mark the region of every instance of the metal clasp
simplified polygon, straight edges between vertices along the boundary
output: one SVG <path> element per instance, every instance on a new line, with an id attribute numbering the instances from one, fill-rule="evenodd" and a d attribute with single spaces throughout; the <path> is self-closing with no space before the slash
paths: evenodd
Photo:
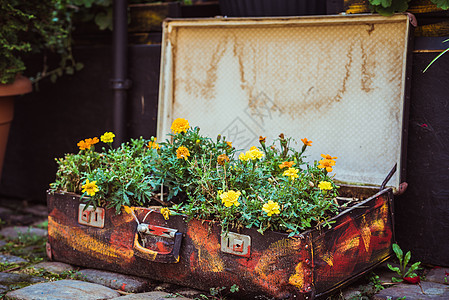
<path id="1" fill-rule="evenodd" d="M 233 254 L 239 256 L 250 257 L 251 247 L 251 237 L 247 235 L 244 235 L 231 232 L 226 233 L 222 233 L 221 238 L 221 251 L 227 253 Z"/>

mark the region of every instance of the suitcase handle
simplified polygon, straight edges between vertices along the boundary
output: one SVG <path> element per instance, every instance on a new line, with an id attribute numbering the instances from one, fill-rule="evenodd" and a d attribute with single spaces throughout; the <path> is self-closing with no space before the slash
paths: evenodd
<path id="1" fill-rule="evenodd" d="M 175 232 L 170 235 L 174 238 L 174 242 L 172 250 L 168 252 L 160 252 L 151 250 L 144 247 L 140 245 L 139 240 L 139 236 L 136 231 L 135 237 L 133 249 L 134 249 L 134 254 L 139 257 L 155 262 L 162 263 L 175 263 L 179 262 L 179 256 L 182 238 L 182 233 L 179 232 Z M 176 230 L 155 226 L 149 225 L 150 228 L 166 229 L 172 232 Z M 145 223 L 140 225 L 146 225 Z M 162 234 L 156 234 L 162 236 Z"/>

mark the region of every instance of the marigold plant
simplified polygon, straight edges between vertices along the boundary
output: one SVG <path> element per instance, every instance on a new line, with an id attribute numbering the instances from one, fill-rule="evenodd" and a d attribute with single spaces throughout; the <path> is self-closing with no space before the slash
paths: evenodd
<path id="1" fill-rule="evenodd" d="M 187 119 L 175 119 L 171 127 L 172 132 L 167 140 L 158 142 L 154 136 L 148 140 L 142 139 L 132 139 L 116 149 L 109 148 L 96 151 L 92 146 L 98 142 L 98 138 L 86 139 L 78 143 L 79 153 L 67 155 L 63 158 L 57 160 L 59 167 L 56 180 L 51 186 L 54 191 L 59 190 L 83 194 L 83 201 L 96 206 L 114 207 L 119 214 L 123 206 L 147 206 L 162 204 L 161 213 L 166 220 L 171 215 L 181 214 L 193 218 L 208 220 L 220 223 L 224 231 L 238 227 L 255 228 L 261 233 L 269 229 L 296 235 L 313 226 L 325 224 L 339 211 L 335 199 L 338 189 L 329 173 L 333 171 L 337 158 L 324 153 L 318 162 L 306 163 L 304 153 L 313 143 L 305 137 L 297 141 L 282 134 L 276 139 L 270 142 L 266 137 L 260 136 L 258 145 L 252 145 L 247 149 L 235 149 L 230 141 L 218 134 L 215 139 L 201 135 L 198 127 L 191 128 Z M 101 141 L 109 145 L 111 134 L 107 133 L 101 136 Z"/>

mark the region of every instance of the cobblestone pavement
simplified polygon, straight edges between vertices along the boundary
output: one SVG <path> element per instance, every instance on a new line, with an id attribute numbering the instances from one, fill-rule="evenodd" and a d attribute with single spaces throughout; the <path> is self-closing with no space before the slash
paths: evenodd
<path id="1" fill-rule="evenodd" d="M 189 288 L 132 276 L 98 270 L 81 268 L 58 262 L 48 261 L 45 251 L 47 218 L 47 209 L 45 205 L 29 203 L 24 201 L 0 199 L 0 295 L 1 299 L 78 299 L 165 299 L 169 298 L 184 299 L 234 299 L 231 294 L 226 294 L 194 290 Z M 420 271 L 424 278 L 419 285 L 400 283 L 392 283 L 391 278 L 396 275 L 383 264 L 367 274 L 362 278 L 336 292 L 327 299 L 331 300 L 350 299 L 373 299 L 377 300 L 396 299 L 416 300 L 421 299 L 449 299 L 449 286 L 446 282 L 446 275 L 449 275 L 449 268 L 442 268 L 427 266 Z M 394 264 L 394 259 L 388 262 Z"/>

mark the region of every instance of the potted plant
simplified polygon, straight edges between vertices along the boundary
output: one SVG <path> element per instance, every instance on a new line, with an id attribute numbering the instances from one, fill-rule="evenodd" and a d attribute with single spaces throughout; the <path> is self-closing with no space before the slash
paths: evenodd
<path id="1" fill-rule="evenodd" d="M 1 1 L 0 6 L 0 58 L 0 95 L 2 134 L 0 145 L 0 170 L 2 166 L 9 129 L 9 125 L 13 118 L 14 96 L 31 92 L 31 81 L 37 82 L 47 76 L 53 81 L 64 73 L 69 74 L 82 68 L 82 64 L 76 63 L 72 56 L 70 35 L 71 31 L 71 18 L 74 8 L 69 5 L 71 1 L 59 0 L 46 0 L 35 2 L 19 0 L 15 1 Z M 27 71 L 25 62 L 29 56 L 36 53 L 43 53 L 43 65 L 41 70 L 28 79 L 21 75 Z M 53 54 L 60 57 L 59 64 L 51 69 L 46 58 Z"/>
<path id="2" fill-rule="evenodd" d="M 239 153 L 223 135 L 212 138 L 201 135 L 198 127 L 192 128 L 187 120 L 180 118 L 172 122 L 170 138 L 165 141 L 133 139 L 116 149 L 111 147 L 115 135 L 109 131 L 100 137 L 87 138 L 78 142 L 79 152 L 66 155 L 56 160 L 59 166 L 55 181 L 48 192 L 49 226 L 48 256 L 56 260 L 161 280 L 201 289 L 234 283 L 240 287 L 239 296 L 248 297 L 261 294 L 281 298 L 303 295 L 306 299 L 327 292 L 337 284 L 383 260 L 391 253 L 392 224 L 389 206 L 392 190 L 359 187 L 346 198 L 337 200 L 338 187 L 333 179 L 333 168 L 338 158 L 323 153 L 318 161 L 306 163 L 304 153 L 313 143 L 306 138 L 296 141 L 281 134 L 270 144 L 261 136 L 258 144 Z M 337 275 L 331 268 L 335 263 L 340 270 Z M 102 151 L 94 151 L 102 141 Z"/>
<path id="3" fill-rule="evenodd" d="M 3 166 L 6 149 L 10 128 L 11 123 L 13 119 L 14 113 L 14 96 L 28 93 L 32 91 L 32 86 L 31 81 L 27 78 L 18 74 L 15 77 L 13 82 L 9 84 L 0 84 L 0 179 Z"/>
<path id="4" fill-rule="evenodd" d="M 281 136 L 270 145 L 266 144 L 265 138 L 261 137 L 259 147 L 254 146 L 250 149 L 237 155 L 231 142 L 220 136 L 215 140 L 201 135 L 198 127 L 192 129 L 186 119 L 176 119 L 172 126 L 172 139 L 158 144 L 154 136 L 149 142 L 142 139 L 134 139 L 116 149 L 103 149 L 102 153 L 96 152 L 94 145 L 99 142 L 99 138 L 90 138 L 79 142 L 80 153 L 67 155 L 57 161 L 59 166 L 55 182 L 50 185 L 53 191 L 73 192 L 81 195 L 86 203 L 95 207 L 102 206 L 115 209 L 118 215 L 124 206 L 140 206 L 163 205 L 170 213 L 187 215 L 193 218 L 216 221 L 226 230 L 233 226 L 256 227 L 261 234 L 268 229 L 287 232 L 292 236 L 318 224 L 323 224 L 338 211 L 338 206 L 333 200 L 337 194 L 337 186 L 332 179 L 332 167 L 335 163 L 336 157 L 325 155 L 317 162 L 306 164 L 303 155 L 307 147 L 312 146 L 312 141 L 302 139 L 299 151 L 294 149 L 295 140 Z M 113 133 L 105 133 L 100 140 L 110 145 L 113 138 Z M 293 198 L 303 199 L 291 206 L 283 201 Z"/>

